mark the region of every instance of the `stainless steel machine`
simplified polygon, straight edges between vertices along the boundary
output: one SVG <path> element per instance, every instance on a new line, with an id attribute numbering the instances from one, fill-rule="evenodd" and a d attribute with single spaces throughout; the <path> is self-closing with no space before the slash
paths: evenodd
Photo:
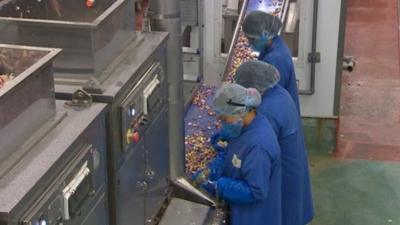
<path id="1" fill-rule="evenodd" d="M 54 63 L 55 78 L 58 82 L 63 81 L 69 83 L 80 83 L 85 82 L 92 77 L 102 81 L 101 74 L 105 69 L 136 36 L 134 14 L 134 6 L 132 0 L 76 0 L 72 1 L 50 0 L 5 0 L 0 3 L 0 42 L 5 43 L 62 48 L 63 51 Z M 88 5 L 91 1 L 93 5 Z"/>
<path id="2" fill-rule="evenodd" d="M 96 0 L 90 8 L 84 1 L 75 0 L 71 1 L 45 0 L 39 1 L 4 1 L 0 11 L 0 31 L 7 35 L 0 37 L 0 41 L 32 45 L 63 48 L 63 52 L 54 62 L 56 99 L 73 100 L 74 104 L 85 105 L 85 99 L 91 99 L 95 102 L 110 104 L 110 110 L 107 115 L 107 135 L 109 151 L 108 155 L 110 214 L 110 223 L 119 225 L 130 224 L 143 224 L 150 219 L 165 198 L 166 179 L 169 175 L 168 122 L 167 106 L 168 100 L 166 65 L 165 61 L 167 33 L 158 32 L 142 33 L 134 31 L 135 25 L 133 0 Z"/>
<path id="3" fill-rule="evenodd" d="M 159 61 L 150 60 L 153 62 L 141 78 L 131 90 L 123 99 L 118 101 L 113 104 L 113 112 L 118 114 L 121 118 L 122 124 L 114 123 L 114 126 L 119 128 L 118 136 L 121 137 L 121 154 L 117 159 L 117 168 L 118 170 L 116 179 L 117 183 L 116 195 L 117 221 L 118 224 L 143 224 L 152 218 L 158 208 L 165 199 L 167 185 L 166 180 L 169 175 L 168 127 L 167 102 L 167 92 L 164 72 Z"/>
<path id="4" fill-rule="evenodd" d="M 206 192 L 192 185 L 187 178 L 181 177 L 170 179 L 169 182 L 169 190 L 168 197 L 158 212 L 151 224 L 154 225 L 174 225 L 178 224 L 183 225 L 219 225 L 228 224 L 227 212 L 225 205 L 216 198 L 209 196 Z"/>
<path id="5" fill-rule="evenodd" d="M 22 47 L 6 45 L 0 45 L 0 63 L 3 76 L 7 73 L 10 77 L 0 89 L 0 110 L 2 114 L 0 126 L 0 140 L 1 145 L 0 172 L 0 224 L 20 225 L 47 224 L 108 224 L 107 171 L 107 165 L 105 129 L 105 112 L 108 106 L 99 103 L 91 104 L 89 108 L 71 106 L 63 101 L 56 101 L 54 97 L 54 88 L 52 72 L 52 60 L 60 50 L 29 47 Z"/>
<path id="6" fill-rule="evenodd" d="M 120 225 L 131 224 L 144 224 L 146 220 L 151 220 L 153 214 L 166 197 L 165 192 L 167 186 L 166 179 L 169 175 L 169 163 L 168 118 L 167 109 L 168 103 L 167 80 L 165 72 L 166 65 L 164 57 L 165 56 L 167 33 L 155 33 L 138 34 L 138 38 L 132 43 L 115 60 L 115 64 L 111 64 L 103 74 L 108 77 L 101 84 L 101 89 L 105 91 L 99 95 L 93 92 L 90 95 L 95 102 L 101 102 L 110 104 L 110 110 L 107 116 L 107 137 L 109 141 L 109 166 L 111 210 L 111 223 Z M 59 98 L 70 99 L 74 92 L 80 86 L 68 85 L 56 85 L 56 91 Z M 91 87 L 88 91 L 97 89 L 97 87 Z"/>

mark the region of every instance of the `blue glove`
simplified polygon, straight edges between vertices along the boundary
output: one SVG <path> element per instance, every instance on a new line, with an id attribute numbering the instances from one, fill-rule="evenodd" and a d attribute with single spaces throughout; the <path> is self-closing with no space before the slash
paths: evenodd
<path id="1" fill-rule="evenodd" d="M 225 150 L 225 147 L 218 144 L 218 142 L 223 141 L 224 141 L 223 136 L 222 138 L 221 133 L 214 133 L 216 134 L 212 135 L 211 140 L 211 145 L 216 152 L 221 152 Z"/>
<path id="2" fill-rule="evenodd" d="M 210 173 L 208 177 L 208 179 L 212 181 L 216 181 L 219 177 L 220 178 L 223 173 L 225 167 L 225 163 L 226 153 L 225 151 L 220 151 L 222 152 L 218 152 L 216 156 L 208 165 L 208 166 Z"/>
<path id="3" fill-rule="evenodd" d="M 197 170 L 195 173 L 190 176 L 191 180 L 193 180 L 193 181 L 197 179 L 200 175 L 201 172 L 202 174 L 202 170 Z"/>
<path id="4" fill-rule="evenodd" d="M 205 190 L 210 194 L 215 196 L 215 195 L 217 188 L 217 183 L 209 180 L 207 181 L 202 184 L 201 183 L 201 187 Z"/>
<path id="5" fill-rule="evenodd" d="M 247 183 L 243 181 L 225 177 L 221 177 L 216 181 L 216 185 L 215 186 L 217 189 L 220 198 L 221 198 L 232 204 L 239 205 L 244 205 L 252 203 L 255 201 L 250 188 Z"/>
<path id="6" fill-rule="evenodd" d="M 195 185 L 201 185 L 206 182 L 207 182 L 209 176 L 211 171 L 209 170 L 211 169 L 205 168 L 207 169 L 202 169 L 195 172 L 191 177 L 192 180 L 194 181 Z"/>

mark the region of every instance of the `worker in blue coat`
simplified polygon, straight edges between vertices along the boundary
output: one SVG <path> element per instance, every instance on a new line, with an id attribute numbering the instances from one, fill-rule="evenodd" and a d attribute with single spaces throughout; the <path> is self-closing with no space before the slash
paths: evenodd
<path id="1" fill-rule="evenodd" d="M 282 23 L 279 18 L 262 11 L 253 11 L 247 15 L 243 23 L 243 29 L 244 33 L 247 38 L 252 49 L 260 53 L 258 59 L 273 65 L 277 68 L 281 76 L 279 84 L 288 91 L 294 101 L 298 111 L 300 113 L 299 99 L 295 71 L 290 50 L 284 40 L 278 34 L 282 27 Z"/>
<path id="2" fill-rule="evenodd" d="M 226 149 L 219 152 L 217 157 L 209 164 L 208 168 L 194 174 L 193 179 L 201 184 L 205 189 L 226 201 L 230 207 L 230 221 L 232 225 L 281 225 L 281 166 L 279 145 L 274 132 L 266 117 L 257 113 L 254 109 L 261 103 L 261 95 L 253 88 L 248 89 L 236 84 L 228 84 L 222 86 L 217 92 L 213 101 L 213 108 L 223 123 L 220 133 L 224 133 L 224 138 L 229 141 Z"/>
<path id="3" fill-rule="evenodd" d="M 309 173 L 307 152 L 305 147 L 304 136 L 300 117 L 298 113 L 295 105 L 291 97 L 287 91 L 279 85 L 280 76 L 278 70 L 272 65 L 260 61 L 253 60 L 244 63 L 238 67 L 235 76 L 235 82 L 247 88 L 256 88 L 262 95 L 262 102 L 256 111 L 268 118 L 277 136 L 281 151 L 282 163 L 282 225 L 303 225 L 309 223 L 313 217 L 313 208 Z"/>

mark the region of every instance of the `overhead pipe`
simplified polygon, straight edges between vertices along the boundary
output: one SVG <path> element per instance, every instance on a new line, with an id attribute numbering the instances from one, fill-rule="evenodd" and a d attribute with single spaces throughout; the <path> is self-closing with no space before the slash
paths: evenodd
<path id="1" fill-rule="evenodd" d="M 319 0 L 314 0 L 313 11 L 313 16 L 312 37 L 312 45 L 311 52 L 308 57 L 308 60 L 311 64 L 310 79 L 310 88 L 307 90 L 301 90 L 300 89 L 299 94 L 304 95 L 312 95 L 315 93 L 315 89 L 316 63 L 320 62 L 319 54 L 316 49 L 317 41 L 317 36 L 318 14 Z"/>
<path id="2" fill-rule="evenodd" d="M 151 28 L 155 31 L 164 31 L 169 32 L 169 37 L 167 41 L 167 54 L 166 58 L 167 62 L 167 71 L 169 106 L 168 114 L 169 126 L 169 151 L 170 177 L 177 177 L 183 175 L 185 171 L 184 129 L 184 111 L 183 88 L 183 74 L 182 51 L 182 37 L 181 30 L 180 7 L 180 0 L 150 0 L 149 9 L 149 16 L 151 20 Z"/>

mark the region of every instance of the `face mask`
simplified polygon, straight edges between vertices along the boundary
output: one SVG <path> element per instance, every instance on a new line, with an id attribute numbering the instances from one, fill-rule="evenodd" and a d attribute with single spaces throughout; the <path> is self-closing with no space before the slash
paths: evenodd
<path id="1" fill-rule="evenodd" d="M 255 51 L 260 52 L 264 51 L 265 47 L 266 48 L 268 41 L 268 37 L 267 35 L 263 35 L 257 39 L 252 43 L 250 47 L 251 47 L 251 49 Z"/>
<path id="2" fill-rule="evenodd" d="M 222 122 L 221 135 L 221 137 L 223 137 L 227 139 L 236 138 L 240 136 L 243 126 L 243 122 L 241 119 L 234 123 L 230 123 Z"/>

